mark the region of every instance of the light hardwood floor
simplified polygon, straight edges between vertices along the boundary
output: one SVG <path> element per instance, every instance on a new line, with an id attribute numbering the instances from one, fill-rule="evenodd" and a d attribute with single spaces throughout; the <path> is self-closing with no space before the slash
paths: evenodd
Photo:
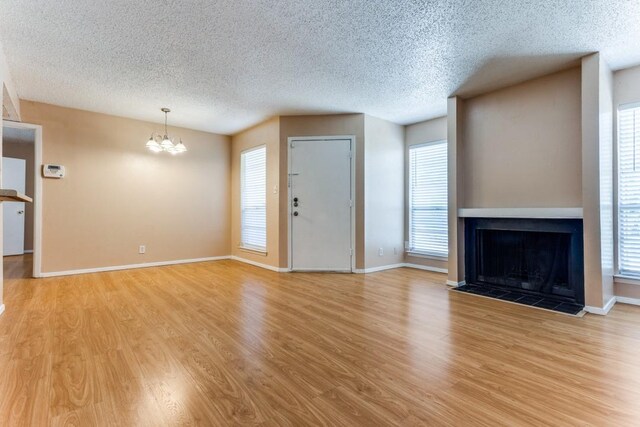
<path id="1" fill-rule="evenodd" d="M 4 426 L 87 425 L 315 425 L 640 425 L 640 307 L 617 305 L 609 316 L 576 318 L 448 291 L 442 275 L 407 268 L 366 275 L 312 274 L 279 274 L 231 261 L 224 261 L 35 280 L 22 278 L 30 258 L 5 259 L 5 312 L 0 318 L 0 424 Z"/>

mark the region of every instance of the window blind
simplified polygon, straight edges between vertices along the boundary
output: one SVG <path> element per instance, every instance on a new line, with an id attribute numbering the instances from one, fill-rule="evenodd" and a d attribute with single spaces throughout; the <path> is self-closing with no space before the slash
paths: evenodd
<path id="1" fill-rule="evenodd" d="M 409 250 L 416 253 L 433 256 L 448 257 L 448 221 L 447 214 L 448 208 L 447 185 L 447 144 L 445 140 L 412 147 L 409 151 L 410 162 L 409 179 L 409 201 L 410 205 Z"/>
<path id="2" fill-rule="evenodd" d="M 618 249 L 619 269 L 621 274 L 640 275 L 640 106 L 635 106 L 631 108 L 620 109 L 618 113 L 618 240 Z"/>
<path id="3" fill-rule="evenodd" d="M 241 153 L 241 245 L 246 248 L 260 250 L 266 250 L 266 147 L 263 146 L 252 150 Z"/>

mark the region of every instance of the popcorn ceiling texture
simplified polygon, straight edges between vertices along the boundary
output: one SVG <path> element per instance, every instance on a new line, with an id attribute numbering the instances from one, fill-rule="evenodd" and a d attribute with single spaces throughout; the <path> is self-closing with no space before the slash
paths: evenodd
<path id="1" fill-rule="evenodd" d="M 537 1 L 515 0 L 456 1 L 278 0 L 155 0 L 71 1 L 1 0 L 0 5 L 0 35 L 20 98 L 140 119 L 161 122 L 160 106 L 172 107 L 171 124 L 220 133 L 234 133 L 275 114 L 362 112 L 401 124 L 405 124 L 445 114 L 449 94 L 471 95 L 566 67 L 582 55 L 598 50 L 615 70 L 640 63 L 640 1 L 604 0 Z"/>

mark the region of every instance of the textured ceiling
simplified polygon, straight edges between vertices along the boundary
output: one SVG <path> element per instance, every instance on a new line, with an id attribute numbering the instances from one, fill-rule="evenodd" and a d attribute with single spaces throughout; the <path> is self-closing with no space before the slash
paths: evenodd
<path id="1" fill-rule="evenodd" d="M 259 0 L 137 0 L 94 0 L 72 1 L 1 0 L 0 5 L 0 34 L 18 92 L 22 98 L 106 113 L 161 122 L 160 106 L 171 106 L 170 124 L 222 133 L 233 133 L 272 115 L 338 112 L 362 112 L 404 124 L 445 114 L 447 97 L 454 93 L 473 94 L 565 67 L 588 52 L 599 51 L 615 69 L 640 64 L 640 1 L 601 1 L 487 0 L 483 1 Z"/>

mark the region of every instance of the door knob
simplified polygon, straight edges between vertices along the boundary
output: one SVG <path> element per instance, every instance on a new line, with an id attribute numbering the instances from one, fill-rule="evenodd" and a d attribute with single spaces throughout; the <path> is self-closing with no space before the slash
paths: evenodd
<path id="1" fill-rule="evenodd" d="M 294 211 L 293 214 L 294 216 L 298 216 L 300 214 L 296 211 Z"/>

